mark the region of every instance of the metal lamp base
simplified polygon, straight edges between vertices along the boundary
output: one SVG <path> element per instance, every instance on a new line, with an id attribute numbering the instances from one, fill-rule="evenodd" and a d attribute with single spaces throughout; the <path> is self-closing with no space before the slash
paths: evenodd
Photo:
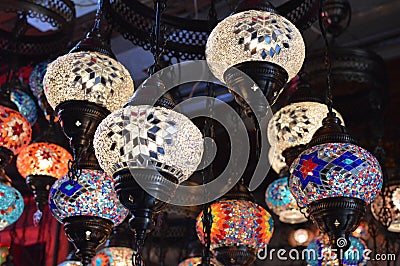
<path id="1" fill-rule="evenodd" d="M 311 218 L 322 232 L 328 235 L 332 247 L 338 250 L 342 250 L 344 253 L 350 246 L 350 241 L 349 236 L 359 225 L 362 218 L 366 211 L 366 203 L 362 200 L 357 198 L 343 197 L 334 197 L 330 198 L 327 198 L 315 201 L 308 206 L 308 211 Z"/>
<path id="2" fill-rule="evenodd" d="M 252 61 L 248 62 L 245 62 L 238 64 L 227 70 L 224 74 L 224 78 L 229 88 L 234 88 L 240 91 L 245 99 L 249 93 L 252 92 L 252 88 L 248 86 L 249 81 L 243 75 L 243 73 L 252 79 L 260 89 L 266 98 L 269 104 L 271 105 L 275 102 L 282 91 L 288 79 L 288 73 L 281 67 L 273 63 L 257 61 Z M 242 97 L 238 97 L 237 93 L 233 93 L 234 98 L 238 104 L 247 109 L 248 105 Z M 260 100 L 260 104 L 264 103 Z"/>
<path id="3" fill-rule="evenodd" d="M 91 102 L 85 101 L 71 100 L 59 104 L 56 108 L 61 125 L 65 134 L 69 139 L 70 143 L 75 155 L 79 155 L 80 154 L 91 145 L 96 130 L 101 121 L 111 113 L 107 109 Z"/>
<path id="4" fill-rule="evenodd" d="M 39 210 L 43 211 L 45 206 L 48 204 L 49 191 L 51 187 L 57 179 L 54 177 L 46 175 L 30 175 L 26 177 L 26 182 L 29 188 L 30 188 L 34 195 L 34 199 L 36 203 Z"/>
<path id="5" fill-rule="evenodd" d="M 229 266 L 252 266 L 256 259 L 256 254 L 257 250 L 253 248 L 251 248 L 244 246 L 229 246 L 225 247 L 221 247 L 213 249 L 216 259 L 224 265 Z"/>
<path id="6" fill-rule="evenodd" d="M 65 232 L 69 240 L 73 243 L 77 250 L 76 254 L 81 258 L 84 265 L 91 265 L 92 259 L 96 254 L 96 250 L 99 246 L 105 242 L 111 233 L 114 226 L 112 222 L 106 219 L 98 217 L 84 216 L 77 216 L 73 217 L 68 217 L 63 220 Z"/>

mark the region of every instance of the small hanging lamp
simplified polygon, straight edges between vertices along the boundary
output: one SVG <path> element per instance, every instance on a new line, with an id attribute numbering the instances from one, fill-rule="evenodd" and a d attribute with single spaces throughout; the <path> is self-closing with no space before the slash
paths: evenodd
<path id="1" fill-rule="evenodd" d="M 49 190 L 56 180 L 64 176 L 68 173 L 68 163 L 72 160 L 72 156 L 66 149 L 61 146 L 63 135 L 58 124 L 54 124 L 51 121 L 49 128 L 45 131 L 41 137 L 27 147 L 18 155 L 16 165 L 19 172 L 26 180 L 27 185 L 33 193 L 38 210 L 34 216 L 34 221 L 36 224 L 40 221 L 42 212 L 48 201 Z"/>
<path id="2" fill-rule="evenodd" d="M 128 266 L 133 266 L 132 261 L 132 256 L 134 252 L 132 248 L 134 240 L 134 236 L 130 230 L 128 220 L 127 218 L 124 222 L 114 228 L 113 232 L 107 241 L 103 248 L 98 251 L 92 262 L 92 266 L 121 266 L 119 265 Z"/>
<path id="3" fill-rule="evenodd" d="M 35 101 L 25 92 L 23 90 L 16 88 L 14 88 L 10 93 L 10 98 L 13 103 L 17 106 L 19 112 L 27 119 L 31 126 L 36 123 L 37 117 L 38 115 Z"/>
<path id="4" fill-rule="evenodd" d="M 241 82 L 241 75 L 236 71 L 230 71 L 236 68 L 249 76 L 257 85 L 266 97 L 269 103 L 273 104 L 281 92 L 286 82 L 294 77 L 298 72 L 302 66 L 305 55 L 305 45 L 300 32 L 290 21 L 276 13 L 274 7 L 267 1 L 260 0 L 258 1 L 244 1 L 240 4 L 235 13 L 221 21 L 213 30 L 209 36 L 206 46 L 206 59 L 211 71 L 219 80 L 224 81 L 229 85 L 237 84 Z M 246 90 L 250 90 L 250 88 L 243 88 L 243 93 L 246 94 Z"/>
<path id="5" fill-rule="evenodd" d="M 81 41 L 73 48 L 69 54 L 60 57 L 48 65 L 43 81 L 44 92 L 49 103 L 57 113 L 64 132 L 69 139 L 73 150 L 75 164 L 89 152 L 88 148 L 91 144 L 96 129 L 99 124 L 110 112 L 121 108 L 134 91 L 133 81 L 127 69 L 116 60 L 111 50 L 110 41 L 103 37 L 102 26 L 103 17 L 104 1 L 99 0 L 95 23 L 93 29 L 87 34 L 86 38 Z"/>
<path id="6" fill-rule="evenodd" d="M 212 222 L 210 238 L 211 240 L 211 249 L 218 261 L 224 265 L 252 265 L 256 259 L 257 250 L 267 246 L 271 238 L 274 230 L 272 217 L 265 209 L 255 203 L 247 188 L 239 183 L 229 192 L 223 197 L 215 203 L 211 204 Z M 196 230 L 201 243 L 205 243 L 202 219 L 203 211 L 197 218 Z"/>
<path id="7" fill-rule="evenodd" d="M 24 201 L 22 196 L 19 191 L 11 186 L 11 181 L 4 171 L 4 169 L 0 169 L 0 231 L 4 230 L 8 226 L 16 222 L 21 216 L 24 209 Z"/>
<path id="8" fill-rule="evenodd" d="M 300 210 L 295 199 L 292 195 L 289 189 L 288 184 L 288 177 L 282 177 L 272 182 L 268 187 L 265 194 L 265 201 L 269 209 L 273 211 L 277 215 L 278 215 L 281 222 L 292 224 L 302 223 L 308 221 Z"/>
<path id="9" fill-rule="evenodd" d="M 97 170 L 85 169 L 81 169 L 79 178 L 76 180 L 72 179 L 67 175 L 56 181 L 50 190 L 49 201 L 49 207 L 52 214 L 58 221 L 64 224 L 65 233 L 70 241 L 74 244 L 77 249 L 77 254 L 82 260 L 84 266 L 90 265 L 99 245 L 105 242 L 112 231 L 113 227 L 118 225 L 123 222 L 128 212 L 120 203 L 114 191 L 114 182 L 113 178 L 107 175 L 103 171 Z"/>

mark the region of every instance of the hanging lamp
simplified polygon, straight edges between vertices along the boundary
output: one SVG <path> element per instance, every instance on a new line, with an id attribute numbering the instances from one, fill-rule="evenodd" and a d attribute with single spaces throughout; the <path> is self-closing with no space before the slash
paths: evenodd
<path id="1" fill-rule="evenodd" d="M 206 46 L 206 59 L 212 73 L 220 80 L 226 83 L 230 86 L 234 86 L 242 81 L 241 75 L 236 71 L 231 71 L 235 68 L 248 75 L 256 84 L 261 90 L 266 97 L 269 103 L 273 104 L 281 92 L 286 82 L 294 77 L 298 72 L 302 66 L 305 55 L 305 45 L 300 32 L 290 21 L 276 13 L 274 7 L 267 1 L 259 0 L 257 1 L 244 1 L 240 4 L 235 13 L 221 21 L 213 30 L 209 36 Z M 243 88 L 242 93 L 246 95 L 251 88 Z M 242 102 L 237 100 L 239 104 Z"/>
<path id="2" fill-rule="evenodd" d="M 295 158 L 303 151 L 317 129 L 322 126 L 322 120 L 326 114 L 327 106 L 322 101 L 311 94 L 311 89 L 309 84 L 303 80 L 300 79 L 300 83 L 296 86 L 296 90 L 290 98 L 289 100 L 289 104 L 277 111 L 269 122 L 268 127 L 267 135 L 270 143 L 275 143 L 275 152 L 279 158 L 281 155 L 289 168 Z M 278 161 L 272 161 L 272 165 L 273 169 L 281 170 L 285 167 L 282 166 L 278 166 L 281 162 L 281 160 L 274 159 Z M 339 113 L 335 110 L 333 110 L 342 123 L 343 123 L 343 119 Z"/>
<path id="3" fill-rule="evenodd" d="M 397 173 L 395 178 L 389 180 L 384 186 L 380 195 L 372 202 L 371 206 L 371 210 L 373 217 L 383 225 L 389 232 L 400 233 L 400 183 L 397 179 Z"/>
<path id="4" fill-rule="evenodd" d="M 0 231 L 4 230 L 8 226 L 16 222 L 21 216 L 24 209 L 24 201 L 22 196 L 19 191 L 11 186 L 11 181 L 4 171 L 4 169 L 0 168 Z"/>
<path id="5" fill-rule="evenodd" d="M 272 182 L 268 187 L 265 194 L 265 201 L 269 209 L 273 211 L 277 215 L 278 215 L 281 222 L 292 224 L 302 223 L 308 221 L 300 210 L 295 199 L 292 195 L 289 189 L 288 184 L 288 177 L 282 177 Z"/>
<path id="6" fill-rule="evenodd" d="M 102 27 L 104 2 L 99 0 L 95 23 L 93 29 L 87 34 L 86 38 L 81 41 L 66 55 L 60 57 L 48 65 L 43 81 L 44 92 L 49 103 L 57 113 L 65 134 L 69 138 L 74 155 L 75 164 L 85 155 L 93 139 L 95 131 L 98 125 L 110 112 L 119 109 L 127 101 L 134 90 L 133 81 L 127 69 L 117 61 L 111 50 L 109 39 L 103 37 Z"/>
<path id="7" fill-rule="evenodd" d="M 16 88 L 15 88 L 11 90 L 10 95 L 10 99 L 17 107 L 19 112 L 27 119 L 31 126 L 36 123 L 36 122 L 38 115 L 35 101 L 25 92 L 23 90 Z"/>
<path id="8" fill-rule="evenodd" d="M 134 236 L 130 230 L 129 226 L 128 219 L 124 219 L 126 220 L 118 226 L 115 227 L 113 231 L 103 248 L 98 251 L 92 262 L 92 266 L 118 266 L 122 265 L 127 266 L 133 266 L 132 261 L 132 256 L 134 252 L 132 248 L 134 240 Z"/>
<path id="9" fill-rule="evenodd" d="M 328 235 L 332 246 L 339 250 L 346 251 L 350 246 L 349 236 L 358 226 L 362 217 L 365 213 L 367 205 L 373 201 L 381 189 L 382 183 L 382 172 L 378 161 L 371 153 L 357 145 L 355 139 L 351 137 L 334 112 L 332 106 L 331 69 L 330 46 L 322 22 L 323 11 L 321 5 L 319 19 L 320 27 L 326 48 L 327 78 L 327 95 L 328 114 L 322 121 L 322 125 L 314 134 L 306 149 L 295 159 L 290 168 L 289 188 L 300 206 L 306 208 L 309 215 L 323 233 Z"/>
<path id="10" fill-rule="evenodd" d="M 165 108 L 145 105 L 133 106 L 128 105 L 122 109 L 115 111 L 102 121 L 97 130 L 94 141 L 95 153 L 102 169 L 115 178 L 115 188 L 121 202 L 132 214 L 130 225 L 136 236 L 137 245 L 142 246 L 146 233 L 154 228 L 153 215 L 162 209 L 174 193 L 177 185 L 188 178 L 196 169 L 201 160 L 203 149 L 203 139 L 200 131 L 188 118 L 181 114 Z"/>
<path id="11" fill-rule="evenodd" d="M 114 179 L 100 170 L 81 169 L 80 175 L 78 179 L 74 180 L 67 175 L 56 181 L 50 190 L 49 199 L 49 207 L 52 214 L 58 221 L 64 224 L 65 233 L 70 241 L 74 244 L 77 249 L 77 254 L 82 260 L 84 266 L 90 265 L 99 245 L 105 242 L 107 238 L 111 233 L 113 228 L 123 222 L 128 213 L 118 200 L 113 188 L 114 184 Z"/>
<path id="12" fill-rule="evenodd" d="M 42 212 L 47 204 L 50 187 L 53 185 L 56 180 L 64 176 L 68 173 L 68 164 L 72 159 L 71 154 L 62 146 L 64 137 L 58 124 L 51 122 L 49 128 L 32 144 L 27 147 L 18 155 L 16 163 L 17 168 L 22 177 L 26 178 L 26 182 L 30 190 L 33 192 L 35 201 L 38 209 L 34 216 L 34 221 L 36 224 L 40 221 Z"/>
<path id="13" fill-rule="evenodd" d="M 31 73 L 29 77 L 29 86 L 34 96 L 36 97 L 38 105 L 43 112 L 45 116 L 46 120 L 50 121 L 50 120 L 55 118 L 54 111 L 52 107 L 49 104 L 46 98 L 43 87 L 43 80 L 47 70 L 47 67 L 51 61 L 44 61 L 39 63 L 33 68 Z"/>
<path id="14" fill-rule="evenodd" d="M 211 205 L 211 212 L 213 217 L 210 237 L 211 241 L 210 247 L 216 259 L 224 265 L 252 265 L 256 259 L 257 250 L 266 247 L 271 239 L 273 232 L 273 220 L 270 214 L 263 208 L 255 203 L 247 188 L 239 183 L 229 192 L 219 200 Z M 201 243 L 205 243 L 202 219 L 202 213 L 200 213 L 197 219 L 196 230 Z"/>

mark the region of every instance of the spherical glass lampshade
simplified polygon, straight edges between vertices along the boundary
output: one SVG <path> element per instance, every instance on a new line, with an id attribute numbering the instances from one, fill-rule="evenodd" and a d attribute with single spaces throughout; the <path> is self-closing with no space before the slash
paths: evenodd
<path id="1" fill-rule="evenodd" d="M 56 178 L 60 178 L 67 174 L 68 170 L 68 161 L 72 160 L 72 156 L 67 150 L 60 146 L 52 143 L 41 142 L 37 142 L 30 145 L 21 152 L 18 156 L 16 164 L 18 170 L 21 175 L 25 178 L 30 175 L 42 175 L 51 176 Z"/>
<path id="2" fill-rule="evenodd" d="M 29 122 L 32 125 L 36 122 L 37 118 L 37 110 L 35 102 L 28 94 L 20 90 L 15 89 L 11 91 L 10 96 L 11 101 L 17 106 L 18 110 Z"/>
<path id="3" fill-rule="evenodd" d="M 192 257 L 194 258 L 189 258 L 179 263 L 178 266 L 194 266 L 201 265 L 202 261 L 202 258 L 200 257 Z M 217 261 L 215 259 L 211 259 L 211 265 L 216 266 L 221 266 L 221 264 Z"/>
<path id="4" fill-rule="evenodd" d="M 19 191 L 12 187 L 4 184 L 0 183 L 0 231 L 6 227 L 16 222 L 20 217 L 24 209 L 24 201 L 22 196 Z"/>
<path id="5" fill-rule="evenodd" d="M 380 217 L 380 213 L 382 208 L 386 207 L 389 212 L 390 212 L 391 216 L 391 221 L 387 229 L 388 231 L 393 232 L 400 233 L 400 185 L 392 185 L 388 187 L 389 192 L 385 199 L 385 206 L 383 205 L 383 194 L 378 195 L 376 199 L 372 202 L 371 206 L 371 210 L 374 217 L 376 220 L 381 221 Z"/>
<path id="6" fill-rule="evenodd" d="M 54 217 L 60 222 L 65 218 L 73 216 L 94 216 L 110 220 L 116 226 L 123 222 L 128 213 L 128 212 L 120 203 L 113 189 L 114 180 L 102 171 L 83 169 L 77 181 L 71 180 L 67 175 L 56 181 L 50 190 L 49 201 L 49 208 Z"/>
<path id="7" fill-rule="evenodd" d="M 344 197 L 357 198 L 363 200 L 367 205 L 378 195 L 382 185 L 382 174 L 380 166 L 376 158 L 368 151 L 356 145 L 348 143 L 327 143 L 311 147 L 303 152 L 292 164 L 290 169 L 291 175 L 289 181 L 289 186 L 292 193 L 298 203 L 301 207 L 306 206 L 315 201 L 322 199 L 336 197 Z"/>
<path id="8" fill-rule="evenodd" d="M 276 153 L 281 154 L 286 149 L 295 146 L 309 143 L 316 130 L 322 126 L 322 121 L 328 112 L 327 105 L 320 103 L 307 101 L 309 102 L 298 102 L 287 105 L 274 114 L 268 125 L 268 138 L 270 143 L 276 143 Z M 337 116 L 343 124 L 343 120 L 340 114 L 334 110 Z M 274 165 L 273 161 L 272 165 Z"/>
<path id="9" fill-rule="evenodd" d="M 45 61 L 38 64 L 33 68 L 31 73 L 29 77 L 29 85 L 33 94 L 37 97 L 43 92 L 43 79 L 46 73 L 48 64 L 51 62 L 49 61 Z"/>
<path id="10" fill-rule="evenodd" d="M 338 258 L 339 254 L 334 250 L 330 248 L 329 239 L 325 235 L 320 235 L 310 243 L 307 247 L 307 252 L 304 253 L 308 255 L 306 259 L 309 266 L 332 265 L 339 265 L 339 261 Z M 350 247 L 342 256 L 342 265 L 347 266 L 360 266 L 368 264 L 366 258 L 364 251 L 368 248 L 363 240 L 350 236 Z"/>
<path id="11" fill-rule="evenodd" d="M 92 266 L 121 266 L 119 265 L 128 266 L 132 266 L 132 257 L 133 251 L 131 248 L 121 247 L 108 247 L 100 250 L 93 259 L 92 264 Z"/>
<path id="12" fill-rule="evenodd" d="M 292 223 L 292 224 L 305 222 L 307 220 L 300 210 L 295 199 L 291 193 L 288 186 L 288 177 L 284 177 L 276 180 L 271 183 L 268 187 L 265 194 L 265 200 L 269 209 L 279 216 L 280 221 L 287 223 Z"/>
<path id="13" fill-rule="evenodd" d="M 196 169 L 201 160 L 203 151 L 203 140 L 201 132 L 186 116 L 171 110 L 164 108 L 145 105 L 128 106 L 114 112 L 102 121 L 96 131 L 94 142 L 95 153 L 101 167 L 110 175 L 111 175 L 123 169 L 128 169 L 154 167 L 160 171 L 168 173 L 176 177 L 180 183 L 187 179 Z"/>
<path id="14" fill-rule="evenodd" d="M 273 233 L 273 220 L 270 214 L 262 207 L 250 201 L 240 200 L 221 200 L 211 205 L 211 209 L 213 220 L 211 231 L 211 249 L 229 246 L 246 246 L 255 249 L 264 248 L 269 242 Z M 197 234 L 201 242 L 204 244 L 205 242 L 203 230 L 202 216 L 201 212 L 197 218 L 196 228 Z"/>
<path id="15" fill-rule="evenodd" d="M 72 100 L 79 100 L 93 102 L 107 109 L 112 112 L 120 108 L 129 98 L 134 90 L 134 86 L 133 81 L 128 71 L 122 64 L 110 57 L 101 53 L 95 52 L 88 52 L 75 52 L 64 55 L 49 64 L 43 82 L 44 90 L 49 104 L 55 109 L 58 104 Z"/>
<path id="16" fill-rule="evenodd" d="M 220 22 L 212 31 L 207 41 L 206 48 L 206 59 L 211 71 L 219 80 L 224 81 L 223 75 L 227 69 L 240 63 L 251 61 L 257 61 L 270 62 L 279 66 L 286 70 L 290 80 L 296 75 L 301 68 L 305 57 L 305 47 L 303 39 L 298 29 L 287 19 L 277 14 L 265 11 L 249 10 L 232 15 Z"/>
<path id="17" fill-rule="evenodd" d="M 17 154 L 28 145 L 31 140 L 32 136 L 32 130 L 30 125 L 27 119 L 22 115 L 18 112 L 12 109 L 0 105 L 0 146 L 1 146 L 10 150 L 16 155 Z"/>

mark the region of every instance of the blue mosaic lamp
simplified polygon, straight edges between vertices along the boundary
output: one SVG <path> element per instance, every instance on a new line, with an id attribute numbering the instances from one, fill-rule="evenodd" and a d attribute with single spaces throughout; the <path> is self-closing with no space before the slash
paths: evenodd
<path id="1" fill-rule="evenodd" d="M 368 248 L 363 240 L 357 238 L 353 236 L 350 236 L 350 248 L 345 252 L 340 259 L 340 254 L 336 251 L 331 249 L 329 244 L 329 240 L 325 235 L 320 235 L 310 243 L 307 247 L 307 252 L 304 253 L 308 255 L 306 259 L 309 266 L 332 265 L 359 266 L 367 265 L 367 261 L 366 259 L 365 252 Z M 339 260 L 341 260 L 341 265 Z"/>
<path id="2" fill-rule="evenodd" d="M 278 216 L 280 221 L 286 223 L 295 224 L 305 222 L 308 220 L 301 212 L 299 208 L 295 199 L 291 193 L 288 186 L 288 177 L 284 177 L 276 180 L 271 183 L 268 187 L 265 194 L 265 200 L 268 207 L 271 210 Z"/>
<path id="3" fill-rule="evenodd" d="M 77 255 L 82 258 L 84 265 L 89 265 L 93 257 L 96 253 L 96 249 L 100 244 L 104 243 L 112 231 L 113 227 L 119 225 L 124 220 L 128 212 L 120 203 L 113 189 L 114 183 L 113 178 L 107 175 L 102 171 L 96 170 L 82 169 L 79 178 L 76 180 L 70 179 L 68 175 L 56 181 L 50 190 L 49 199 L 49 207 L 52 214 L 58 221 L 64 224 L 65 232 L 69 240 L 74 244 L 77 249 Z"/>
<path id="4" fill-rule="evenodd" d="M 46 73 L 48 64 L 51 62 L 49 61 L 45 61 L 36 65 L 33 69 L 29 77 L 29 85 L 31 90 L 33 94 L 37 99 L 39 107 L 40 107 L 44 114 L 47 120 L 54 119 L 54 110 L 49 104 L 44 93 L 43 86 L 43 79 Z"/>
<path id="5" fill-rule="evenodd" d="M 24 201 L 22 196 L 19 191 L 11 186 L 11 181 L 6 175 L 4 169 L 0 169 L 0 232 L 8 226 L 16 222 L 21 216 L 24 209 Z"/>
<path id="6" fill-rule="evenodd" d="M 371 153 L 357 145 L 355 140 L 349 135 L 344 127 L 340 125 L 340 121 L 332 112 L 323 121 L 322 127 L 317 130 L 305 151 L 303 151 L 290 167 L 289 187 L 300 207 L 305 207 L 310 217 L 318 226 L 321 231 L 329 236 L 332 246 L 338 249 L 347 250 L 350 246 L 349 234 L 357 228 L 366 210 L 366 205 L 372 202 L 379 193 L 382 186 L 382 172 L 378 161 Z M 339 240 L 344 240 L 347 244 L 338 246 Z"/>
<path id="7" fill-rule="evenodd" d="M 10 98 L 13 103 L 17 106 L 18 110 L 28 121 L 31 125 L 35 124 L 35 123 L 37 119 L 37 110 L 35 102 L 29 95 L 21 90 L 17 89 L 15 89 L 10 92 Z"/>

